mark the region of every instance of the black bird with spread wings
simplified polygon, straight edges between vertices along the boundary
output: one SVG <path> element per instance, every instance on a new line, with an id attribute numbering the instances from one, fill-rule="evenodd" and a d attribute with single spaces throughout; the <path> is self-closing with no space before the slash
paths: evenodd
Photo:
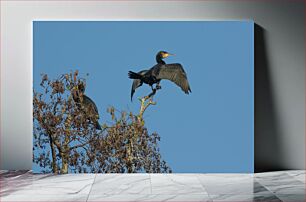
<path id="1" fill-rule="evenodd" d="M 181 64 L 177 63 L 170 64 L 166 64 L 163 60 L 163 59 L 169 57 L 167 56 L 174 55 L 164 51 L 159 51 L 156 56 L 156 60 L 157 64 L 150 69 L 148 70 L 143 70 L 137 73 L 130 71 L 129 71 L 128 75 L 130 79 L 134 79 L 132 86 L 131 93 L 131 101 L 133 96 L 133 95 L 138 87 L 142 86 L 143 83 L 150 85 L 153 91 L 153 84 L 156 84 L 156 89 L 161 89 L 160 82 L 163 79 L 169 80 L 173 82 L 177 85 L 187 94 L 191 93 L 191 89 L 188 81 L 187 76 Z"/>
<path id="2" fill-rule="evenodd" d="M 81 81 L 81 83 L 77 85 L 77 89 L 75 89 L 72 93 L 72 97 L 76 104 L 79 109 L 84 111 L 86 116 L 87 116 L 88 120 L 90 120 L 94 125 L 97 130 L 102 130 L 102 129 L 98 121 L 99 117 L 99 114 L 98 109 L 96 105 L 93 100 L 84 94 L 85 90 L 85 86 Z"/>

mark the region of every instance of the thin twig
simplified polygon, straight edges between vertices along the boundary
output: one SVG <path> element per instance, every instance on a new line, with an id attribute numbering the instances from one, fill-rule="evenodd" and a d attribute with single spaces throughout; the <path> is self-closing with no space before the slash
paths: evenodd
<path id="1" fill-rule="evenodd" d="M 142 97 L 144 98 L 139 98 L 139 99 L 141 103 L 140 111 L 138 117 L 139 120 L 142 121 L 143 121 L 143 115 L 147 108 L 151 105 L 156 105 L 157 103 L 153 101 L 153 97 L 156 93 L 158 89 L 154 88 L 150 94 L 146 96 Z"/>

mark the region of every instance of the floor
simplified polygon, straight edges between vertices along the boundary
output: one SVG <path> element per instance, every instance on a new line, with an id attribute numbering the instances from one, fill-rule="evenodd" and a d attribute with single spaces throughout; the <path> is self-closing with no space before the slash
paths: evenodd
<path id="1" fill-rule="evenodd" d="M 60 175 L 56 176 L 52 175 L 33 174 L 28 171 L 1 171 L 0 196 L 0 201 L 88 201 L 155 201 L 243 201 L 289 201 L 296 202 L 305 201 L 305 170 L 293 170 L 291 171 L 282 171 L 251 174 L 74 174 Z"/>

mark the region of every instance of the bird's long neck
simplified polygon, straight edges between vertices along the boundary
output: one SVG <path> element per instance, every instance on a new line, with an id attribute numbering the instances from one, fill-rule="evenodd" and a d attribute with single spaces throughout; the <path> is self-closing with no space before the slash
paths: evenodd
<path id="1" fill-rule="evenodd" d="M 159 64 L 166 64 L 162 59 L 160 55 L 158 55 L 160 54 L 156 55 L 156 62 Z"/>

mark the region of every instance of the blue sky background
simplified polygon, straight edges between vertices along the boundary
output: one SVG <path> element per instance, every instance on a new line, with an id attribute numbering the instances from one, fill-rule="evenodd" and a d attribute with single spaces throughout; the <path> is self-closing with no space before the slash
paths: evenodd
<path id="1" fill-rule="evenodd" d="M 156 106 L 151 106 L 145 113 L 146 124 L 150 133 L 156 131 L 161 137 L 160 145 L 162 156 L 175 172 L 253 172 L 254 164 L 254 36 L 254 24 L 250 21 L 210 21 L 180 22 L 120 22 L 98 21 L 93 22 L 85 21 L 80 22 L 36 21 L 33 23 L 34 43 L 34 89 L 38 90 L 41 77 L 40 73 L 47 73 L 50 78 L 55 78 L 59 75 L 78 69 L 81 75 L 89 74 L 87 82 L 86 94 L 96 102 L 100 113 L 100 123 L 110 119 L 106 111 L 107 107 L 112 106 L 120 110 L 130 110 L 136 113 L 139 109 L 138 97 L 146 95 L 151 92 L 149 87 L 144 85 L 136 91 L 133 102 L 130 102 L 130 93 L 132 81 L 126 76 L 129 70 L 137 71 L 150 68 L 155 64 L 155 55 L 161 49 L 177 55 L 164 60 L 168 63 L 181 63 L 187 73 L 192 91 L 191 95 L 185 95 L 175 84 L 168 81 L 161 81 L 162 88 L 153 99 L 158 102 Z"/>

